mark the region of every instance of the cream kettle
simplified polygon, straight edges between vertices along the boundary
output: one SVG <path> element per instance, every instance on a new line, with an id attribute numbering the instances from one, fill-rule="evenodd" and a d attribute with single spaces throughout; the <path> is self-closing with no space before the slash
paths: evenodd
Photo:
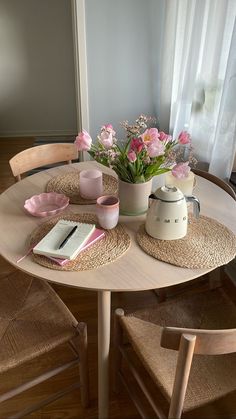
<path id="1" fill-rule="evenodd" d="M 145 228 L 147 233 L 151 236 L 157 239 L 168 240 L 174 240 L 182 238 L 187 234 L 188 218 L 187 202 L 193 202 L 193 213 L 198 219 L 200 212 L 200 201 L 194 196 L 185 196 L 177 187 L 163 186 L 154 193 L 149 196 L 149 208 L 147 212 Z"/>

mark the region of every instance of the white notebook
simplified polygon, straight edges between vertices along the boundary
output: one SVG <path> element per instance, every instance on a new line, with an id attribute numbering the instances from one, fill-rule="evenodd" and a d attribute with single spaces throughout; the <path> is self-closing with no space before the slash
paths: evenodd
<path id="1" fill-rule="evenodd" d="M 61 219 L 57 223 L 43 239 L 34 247 L 33 252 L 37 254 L 65 259 L 73 259 L 76 257 L 80 250 L 89 238 L 95 229 L 95 224 L 91 224 L 75 222 Z M 60 245 L 70 232 L 75 225 L 77 228 L 73 234 L 61 249 L 58 249 Z"/>

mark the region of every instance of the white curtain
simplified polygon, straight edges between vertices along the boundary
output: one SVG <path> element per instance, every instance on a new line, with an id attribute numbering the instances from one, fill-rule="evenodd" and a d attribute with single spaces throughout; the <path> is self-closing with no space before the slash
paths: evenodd
<path id="1" fill-rule="evenodd" d="M 191 135 L 196 157 L 199 161 L 208 162 L 210 172 L 224 179 L 228 179 L 231 173 L 236 149 L 236 15 L 236 0 L 165 0 L 165 18 L 161 67 L 161 76 L 159 104 L 159 111 L 161 128 L 172 132 L 175 138 L 183 130 L 189 131 Z"/>

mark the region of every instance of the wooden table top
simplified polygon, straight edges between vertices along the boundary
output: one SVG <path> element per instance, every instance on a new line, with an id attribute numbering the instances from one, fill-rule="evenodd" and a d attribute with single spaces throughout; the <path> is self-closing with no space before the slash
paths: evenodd
<path id="1" fill-rule="evenodd" d="M 138 245 L 135 240 L 135 235 L 140 223 L 144 222 L 146 216 L 120 216 L 120 221 L 125 227 L 131 238 L 131 248 L 121 257 L 112 263 L 93 270 L 78 272 L 73 272 L 54 270 L 41 266 L 34 262 L 31 254 L 17 265 L 16 260 L 26 253 L 30 234 L 36 227 L 45 222 L 48 218 L 37 218 L 26 213 L 23 207 L 26 199 L 43 192 L 48 181 L 54 176 L 73 171 L 97 167 L 104 172 L 114 175 L 111 170 L 95 162 L 83 162 L 71 165 L 67 165 L 43 171 L 28 177 L 7 189 L 0 197 L 0 253 L 8 261 L 17 268 L 27 273 L 58 284 L 92 290 L 129 291 L 134 291 L 160 288 L 185 282 L 207 273 L 210 269 L 194 269 L 180 268 L 157 260 L 146 254 Z M 225 225 L 236 234 L 236 203 L 226 192 L 204 178 L 197 177 L 197 182 L 194 193 L 201 201 L 201 214 L 211 217 Z M 70 205 L 70 209 L 75 213 L 90 212 L 95 212 L 95 205 Z"/>

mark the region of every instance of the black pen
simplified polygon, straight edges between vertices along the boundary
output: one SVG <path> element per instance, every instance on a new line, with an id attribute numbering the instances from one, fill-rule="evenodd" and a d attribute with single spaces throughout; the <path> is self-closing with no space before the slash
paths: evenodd
<path id="1" fill-rule="evenodd" d="M 66 243 L 68 242 L 69 238 L 73 235 L 76 230 L 78 226 L 74 226 L 71 231 L 70 231 L 66 237 L 59 246 L 59 249 L 63 248 Z"/>

